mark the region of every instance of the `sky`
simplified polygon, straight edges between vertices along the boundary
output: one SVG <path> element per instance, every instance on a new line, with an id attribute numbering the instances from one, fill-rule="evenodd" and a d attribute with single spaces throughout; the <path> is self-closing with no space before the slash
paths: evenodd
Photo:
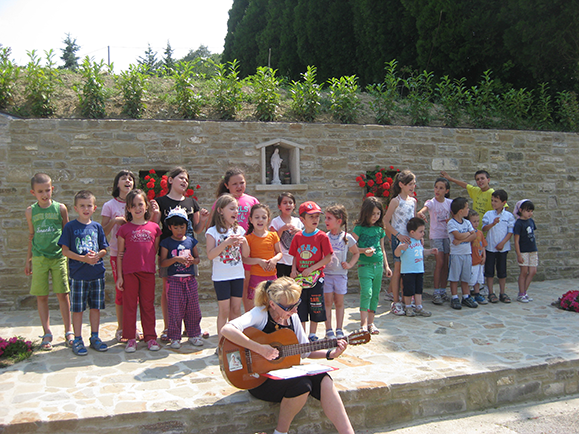
<path id="1" fill-rule="evenodd" d="M 196 50 L 201 45 L 207 46 L 211 53 L 222 53 L 227 29 L 228 12 L 234 0 L 169 0 L 164 2 L 148 0 L 101 0 L 97 1 L 75 0 L 0 0 L 0 45 L 11 48 L 11 59 L 21 66 L 29 62 L 27 51 L 35 50 L 44 59 L 44 50 L 54 49 L 54 59 L 59 66 L 63 64 L 61 58 L 67 33 L 81 48 L 76 54 L 81 60 L 87 55 L 97 62 L 108 61 L 108 47 L 110 47 L 110 58 L 116 72 L 126 69 L 131 64 L 136 64 L 139 57 L 143 57 L 148 45 L 157 53 L 157 59 L 161 60 L 168 41 L 174 51 L 173 59 L 183 58 L 191 50 Z"/>

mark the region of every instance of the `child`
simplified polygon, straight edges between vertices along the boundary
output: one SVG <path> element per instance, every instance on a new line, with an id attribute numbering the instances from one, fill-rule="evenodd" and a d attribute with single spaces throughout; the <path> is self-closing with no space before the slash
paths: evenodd
<path id="1" fill-rule="evenodd" d="M 471 276 L 469 282 L 469 286 L 471 288 L 471 293 L 478 304 L 487 304 L 488 302 L 482 294 L 480 294 L 480 285 L 484 283 L 484 265 L 486 258 L 486 250 L 487 242 L 482 231 L 476 229 L 479 225 L 480 217 L 476 211 L 471 209 L 468 214 L 467 218 L 476 231 L 476 238 L 471 242 L 472 258 Z"/>
<path id="2" fill-rule="evenodd" d="M 271 219 L 271 213 L 269 207 L 263 204 L 254 204 L 250 211 L 248 232 L 245 237 L 247 241 L 250 251 L 250 256 L 244 260 L 244 264 L 249 264 L 251 267 L 251 274 L 248 287 L 248 298 L 253 309 L 254 301 L 255 289 L 261 281 L 273 280 L 277 279 L 277 271 L 276 266 L 278 262 L 282 257 L 282 253 L 280 247 L 280 240 L 277 233 L 268 231 L 269 223 Z"/>
<path id="3" fill-rule="evenodd" d="M 144 338 L 150 351 L 158 351 L 160 348 L 156 340 L 154 298 L 155 300 L 155 281 L 156 255 L 160 240 L 161 230 L 157 224 L 151 221 L 152 208 L 146 194 L 141 189 L 133 189 L 126 196 L 126 217 L 127 223 L 120 227 L 117 234 L 118 247 L 117 268 L 117 288 L 123 292 L 123 338 L 128 340 L 124 352 L 131 353 L 137 350 L 136 335 L 136 325 L 137 303 L 139 305 Z"/>
<path id="4" fill-rule="evenodd" d="M 58 243 L 63 228 L 68 221 L 68 213 L 65 205 L 52 200 L 52 194 L 54 189 L 50 176 L 44 173 L 36 173 L 31 180 L 31 193 L 38 201 L 27 208 L 25 214 L 29 231 L 29 236 L 27 256 L 25 267 L 25 275 L 32 276 L 30 294 L 36 296 L 38 310 L 44 334 L 40 346 L 41 350 L 48 351 L 52 349 L 52 341 L 53 337 L 50 327 L 50 322 L 48 301 L 49 289 L 49 273 L 52 279 L 53 290 L 57 297 L 63 321 L 66 342 L 68 346 L 72 346 L 74 339 L 74 334 L 71 330 L 71 323 L 67 263 L 67 258 L 62 255 L 62 250 Z"/>
<path id="5" fill-rule="evenodd" d="M 515 220 L 514 215 L 504 209 L 507 203 L 508 196 L 506 191 L 500 189 L 493 192 L 491 203 L 493 210 L 486 212 L 483 217 L 482 226 L 482 230 L 487 233 L 486 238 L 488 244 L 486 250 L 485 273 L 489 295 L 489 300 L 492 304 L 500 301 L 506 303 L 510 303 L 511 299 L 505 292 L 507 272 L 507 255 L 510 248 L 510 239 L 513 234 Z M 498 300 L 493 291 L 493 282 L 494 278 L 495 264 L 499 281 L 500 294 Z"/>
<path id="6" fill-rule="evenodd" d="M 448 180 L 444 178 L 437 178 L 434 185 L 434 198 L 427 200 L 424 206 L 417 214 L 420 218 L 426 221 L 424 213 L 428 210 L 430 218 L 430 230 L 429 235 L 431 247 L 436 248 L 438 252 L 435 256 L 436 262 L 434 273 L 434 287 L 433 304 L 442 305 L 444 301 L 448 300 L 446 293 L 448 270 L 448 263 L 450 248 L 450 244 L 446 227 L 447 223 L 450 218 L 450 207 L 452 202 L 449 198 L 450 184 Z"/>
<path id="7" fill-rule="evenodd" d="M 316 335 L 317 323 L 326 321 L 326 314 L 324 300 L 324 268 L 331 260 L 333 250 L 328 235 L 318 229 L 321 209 L 315 202 L 310 201 L 300 204 L 299 211 L 300 218 L 305 228 L 294 236 L 288 253 L 294 257 L 291 275 L 302 287 L 301 303 L 297 310 L 305 331 L 305 322 L 310 320 L 310 326 L 309 341 L 314 342 L 319 339 Z"/>
<path id="8" fill-rule="evenodd" d="M 344 338 L 343 326 L 344 314 L 344 296 L 347 292 L 348 276 L 348 270 L 352 268 L 357 262 L 360 256 L 355 238 L 347 232 L 347 224 L 348 216 L 344 205 L 335 205 L 327 208 L 325 212 L 325 222 L 328 236 L 334 252 L 332 255 L 331 261 L 325 269 L 324 293 L 326 316 L 326 337 L 331 339 L 338 338 Z M 332 315 L 331 313 L 333 304 L 335 304 L 336 314 L 336 334 L 332 328 Z M 347 259 L 348 249 L 352 254 L 352 258 L 348 263 Z M 341 230 L 344 225 L 345 231 Z"/>
<path id="9" fill-rule="evenodd" d="M 90 347 L 100 352 L 107 351 L 108 347 L 99 337 L 100 311 L 105 308 L 105 270 L 103 258 L 106 254 L 108 245 L 103 228 L 100 224 L 91 220 L 92 216 L 96 210 L 95 197 L 89 190 L 81 190 L 74 196 L 74 209 L 78 214 L 78 218 L 67 223 L 64 228 L 58 243 L 62 248 L 63 255 L 69 258 L 69 282 L 71 293 L 71 308 L 75 338 L 71 349 L 75 355 L 83 356 L 88 355 L 82 337 L 82 329 L 83 313 L 86 308 L 87 302 L 90 310 L 89 316 L 91 328 Z"/>
<path id="10" fill-rule="evenodd" d="M 280 244 L 283 255 L 282 259 L 277 264 L 277 277 L 290 276 L 293 262 L 293 257 L 288 252 L 293 238 L 296 233 L 303 229 L 303 225 L 298 217 L 292 215 L 296 207 L 296 203 L 294 195 L 288 192 L 283 192 L 278 197 L 277 202 L 281 215 L 272 220 L 270 226 L 270 231 L 276 231 L 280 239 Z"/>
<path id="11" fill-rule="evenodd" d="M 461 304 L 471 308 L 477 308 L 478 304 L 470 294 L 468 284 L 470 279 L 472 266 L 471 247 L 471 242 L 476 239 L 476 231 L 467 218 L 469 210 L 468 202 L 467 198 L 459 197 L 452 201 L 451 208 L 452 217 L 447 224 L 447 229 L 450 240 L 450 249 L 449 278 L 452 296 L 451 301 L 451 307 L 454 309 L 461 309 Z M 462 304 L 458 297 L 458 282 L 461 282 L 462 296 Z"/>
<path id="12" fill-rule="evenodd" d="M 175 206 L 168 214 L 165 219 L 165 224 L 172 233 L 170 237 L 166 238 L 160 242 L 160 267 L 167 267 L 167 279 L 169 288 L 167 292 L 168 302 L 168 337 L 171 341 L 170 347 L 176 349 L 181 347 L 181 325 L 184 321 L 190 344 L 202 347 L 203 343 L 200 327 L 201 315 L 198 296 L 198 286 L 195 276 L 195 270 L 194 265 L 200 262 L 197 246 L 198 241 L 187 234 L 188 227 L 190 222 L 186 210 Z"/>
<path id="13" fill-rule="evenodd" d="M 423 259 L 424 255 L 432 254 L 436 255 L 438 252 L 438 248 L 428 249 L 423 249 L 423 242 L 425 231 L 425 221 L 418 217 L 414 217 L 409 220 L 407 224 L 407 229 L 410 239 L 410 243 L 400 243 L 395 252 L 401 259 L 401 273 L 403 284 L 403 291 L 405 306 L 405 316 L 410 317 L 417 316 L 430 317 L 431 313 L 423 309 L 422 300 L 424 268 L 424 263 Z M 412 308 L 412 299 L 414 296 L 416 307 Z"/>
<path id="14" fill-rule="evenodd" d="M 490 176 L 488 172 L 484 170 L 478 170 L 475 174 L 476 187 L 466 183 L 467 182 L 450 177 L 447 172 L 443 171 L 440 173 L 443 177 L 463 188 L 467 189 L 469 195 L 473 201 L 473 209 L 479 213 L 479 215 L 483 215 L 487 212 L 493 209 L 491 205 L 491 198 L 494 191 L 489 185 L 490 181 Z M 482 220 L 479 224 L 478 230 L 482 230 Z"/>
<path id="15" fill-rule="evenodd" d="M 245 231 L 238 223 L 239 206 L 237 201 L 232 195 L 224 194 L 216 202 L 209 229 L 206 232 L 206 247 L 208 259 L 212 261 L 212 278 L 218 301 L 217 329 L 219 340 L 221 336 L 221 329 L 226 322 L 240 316 L 243 291 L 244 273 L 242 258 L 249 256 L 249 246 L 244 236 Z"/>
<path id="16" fill-rule="evenodd" d="M 535 234 L 536 226 L 533 219 L 534 205 L 530 200 L 525 199 L 516 203 L 515 210 L 515 214 L 517 219 L 514 226 L 514 241 L 517 258 L 520 268 L 520 275 L 518 280 L 519 292 L 517 300 L 524 303 L 532 301 L 527 292 L 531 282 L 537 271 L 538 263 L 538 250 L 536 244 Z"/>
<path id="17" fill-rule="evenodd" d="M 384 228 L 383 217 L 384 213 L 382 204 L 376 197 L 368 197 L 363 201 L 359 217 L 353 230 L 353 235 L 358 243 L 358 252 L 361 254 L 359 258 L 358 274 L 360 285 L 360 304 L 361 328 L 368 331 L 372 334 L 379 334 L 378 330 L 373 323 L 378 304 L 384 270 L 387 277 L 392 277 L 392 272 L 389 266 L 384 246 L 384 239 L 386 235 Z"/>
<path id="18" fill-rule="evenodd" d="M 203 229 L 209 216 L 209 212 L 205 209 L 200 207 L 197 201 L 192 197 L 186 197 L 185 195 L 189 186 L 189 176 L 187 171 L 181 167 L 175 167 L 168 173 L 167 184 L 168 192 L 165 196 L 157 197 L 152 203 L 158 204 L 159 212 L 151 219 L 162 226 L 161 241 L 172 236 L 171 231 L 165 223 L 166 218 L 172 210 L 178 207 L 186 212 L 188 219 L 187 230 L 186 234 L 195 240 L 195 233 L 200 233 Z M 167 271 L 164 267 L 160 267 L 159 274 L 163 279 L 163 290 L 161 298 L 161 305 L 164 323 L 164 328 L 161 334 L 161 341 L 167 341 L 168 316 L 167 297 Z M 197 268 L 193 265 L 194 275 L 197 275 Z"/>
<path id="19" fill-rule="evenodd" d="M 223 194 L 228 193 L 234 197 L 238 203 L 239 209 L 238 211 L 237 222 L 246 232 L 249 224 L 248 218 L 251 207 L 260 202 L 255 197 L 245 194 L 246 186 L 245 174 L 240 168 L 232 168 L 227 171 L 218 185 L 216 195 L 218 198 Z M 248 286 L 251 273 L 249 264 L 244 264 L 243 302 L 245 311 L 249 311 L 253 306 L 253 302 L 248 299 Z M 213 208 L 215 208 L 215 203 Z"/>
<path id="20" fill-rule="evenodd" d="M 122 313 L 123 306 L 122 295 L 124 293 L 116 288 L 117 276 L 117 257 L 118 253 L 117 242 L 117 233 L 120 226 L 126 223 L 125 214 L 126 216 L 126 196 L 135 187 L 135 176 L 130 170 L 122 170 L 114 177 L 112 194 L 113 198 L 104 204 L 101 212 L 103 229 L 105 234 L 109 239 L 110 255 L 110 262 L 115 285 L 115 304 L 117 320 L 117 329 L 115 335 L 117 341 L 121 343 L 123 318 Z M 137 330 L 137 334 L 142 340 L 142 333 Z"/>
<path id="21" fill-rule="evenodd" d="M 394 269 L 390 283 L 390 290 L 393 298 L 391 312 L 396 315 L 405 315 L 405 311 L 399 298 L 400 278 L 400 258 L 394 253 L 400 242 L 409 243 L 410 239 L 406 227 L 408 221 L 416 215 L 416 205 L 417 201 L 414 197 L 414 191 L 416 184 L 416 178 L 414 174 L 407 169 L 398 173 L 393 181 L 390 194 L 391 200 L 384 218 L 384 224 L 385 230 L 391 235 L 391 245 L 394 258 Z"/>

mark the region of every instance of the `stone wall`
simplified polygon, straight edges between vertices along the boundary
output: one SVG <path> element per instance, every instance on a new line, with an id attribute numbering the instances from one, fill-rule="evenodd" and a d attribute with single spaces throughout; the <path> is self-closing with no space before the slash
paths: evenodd
<path id="1" fill-rule="evenodd" d="M 511 205 L 523 197 L 534 200 L 540 263 L 537 279 L 578 278 L 576 247 L 579 224 L 577 210 L 579 155 L 579 135 L 567 133 L 509 131 L 324 124 L 180 121 L 70 120 L 19 120 L 0 116 L 0 308 L 18 308 L 32 306 L 35 301 L 28 296 L 29 279 L 23 273 L 28 234 L 24 211 L 35 199 L 30 193 L 29 180 L 34 173 L 41 171 L 50 173 L 55 187 L 54 199 L 66 203 L 73 219 L 72 199 L 76 191 L 88 188 L 95 193 L 99 207 L 111 197 L 112 181 L 117 171 L 127 168 L 132 170 L 169 169 L 176 165 L 184 166 L 201 189 L 198 194 L 200 204 L 209 209 L 214 201 L 215 188 L 224 171 L 231 166 L 241 166 L 246 172 L 248 191 L 277 211 L 276 200 L 278 192 L 257 190 L 256 185 L 261 182 L 260 150 L 257 146 L 270 140 L 283 139 L 300 145 L 301 183 L 307 185 L 307 190 L 295 191 L 298 201 L 315 200 L 323 207 L 336 203 L 344 203 L 350 215 L 349 229 L 357 216 L 364 193 L 354 180 L 357 175 L 377 165 L 411 169 L 417 175 L 419 207 L 433 195 L 433 183 L 440 170 L 447 170 L 452 176 L 472 182 L 476 169 L 486 169 L 492 174 L 491 186 L 507 189 Z M 201 261 L 200 292 L 203 298 L 213 297 L 209 262 L 205 259 Z M 513 254 L 509 257 L 509 281 L 516 281 L 518 270 Z M 451 197 L 466 196 L 466 191 L 452 184 Z M 430 288 L 432 260 L 428 260 L 425 287 Z M 350 290 L 357 291 L 356 271 L 350 273 Z M 201 253 L 204 258 L 204 240 L 201 235 Z M 108 292 L 113 290 L 112 280 L 109 275 Z M 100 221 L 100 208 L 95 215 Z"/>

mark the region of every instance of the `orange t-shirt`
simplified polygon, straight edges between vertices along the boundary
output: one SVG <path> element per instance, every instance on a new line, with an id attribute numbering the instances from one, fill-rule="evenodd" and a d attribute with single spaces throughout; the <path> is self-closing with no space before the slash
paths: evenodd
<path id="1" fill-rule="evenodd" d="M 260 237 L 252 233 L 246 236 L 247 241 L 250 248 L 250 258 L 270 259 L 276 254 L 274 245 L 280 242 L 277 232 L 270 232 L 268 231 L 265 237 Z M 265 271 L 260 265 L 256 264 L 257 265 L 251 265 L 251 269 L 250 271 L 251 275 L 262 276 L 275 276 L 277 272 L 275 268 L 271 271 Z"/>
<path id="2" fill-rule="evenodd" d="M 472 265 L 478 265 L 482 263 L 482 254 L 484 249 L 487 245 L 487 241 L 484 237 L 483 232 L 477 229 L 476 239 L 472 241 L 471 245 L 472 249 Z"/>

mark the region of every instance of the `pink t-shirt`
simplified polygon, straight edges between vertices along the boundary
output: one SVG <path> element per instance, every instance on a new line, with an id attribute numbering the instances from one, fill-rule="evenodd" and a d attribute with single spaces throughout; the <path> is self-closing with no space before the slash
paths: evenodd
<path id="1" fill-rule="evenodd" d="M 112 220 L 119 216 L 125 216 L 126 202 L 121 201 L 117 198 L 113 198 L 105 203 L 103 206 L 101 214 L 102 217 L 108 217 Z M 108 240 L 110 249 L 110 256 L 116 257 L 118 253 L 117 232 L 121 225 L 115 224 L 112 228 L 108 236 Z"/>
<path id="2" fill-rule="evenodd" d="M 125 240 L 125 251 L 123 257 L 122 267 L 123 274 L 127 274 L 140 272 L 155 273 L 156 263 L 156 257 L 155 240 L 161 236 L 161 230 L 158 224 L 152 222 L 148 222 L 143 225 L 137 225 L 131 222 L 129 222 L 119 228 L 117 235 Z"/>
<path id="3" fill-rule="evenodd" d="M 247 231 L 249 223 L 249 213 L 253 205 L 259 203 L 258 199 L 252 196 L 248 195 L 244 193 L 241 197 L 237 199 L 238 203 L 238 216 L 237 220 L 239 225 L 246 231 Z M 215 208 L 215 202 L 212 208 L 212 212 Z"/>
<path id="4" fill-rule="evenodd" d="M 451 216 L 450 208 L 451 206 L 452 200 L 446 197 L 442 203 L 434 198 L 426 201 L 425 205 L 428 209 L 430 217 L 430 230 L 429 239 L 448 239 L 447 223 Z"/>

